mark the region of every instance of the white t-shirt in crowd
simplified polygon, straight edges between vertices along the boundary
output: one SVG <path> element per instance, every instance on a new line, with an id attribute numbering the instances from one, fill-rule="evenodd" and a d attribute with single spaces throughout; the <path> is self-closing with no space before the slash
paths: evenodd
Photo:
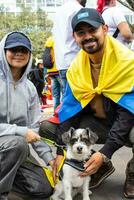
<path id="1" fill-rule="evenodd" d="M 115 7 L 111 7 L 107 8 L 104 8 L 104 10 L 102 14 L 103 18 L 105 22 L 108 26 L 109 29 L 108 30 L 109 34 L 113 36 L 113 35 L 115 32 L 118 26 L 121 22 L 126 22 L 125 16 L 123 14 L 119 8 Z M 119 33 L 117 38 L 115 39 L 117 39 L 123 43 L 124 43 L 124 39 L 121 35 L 120 33 Z"/>
<path id="2" fill-rule="evenodd" d="M 73 17 L 82 7 L 77 0 L 67 0 L 62 6 L 58 8 L 56 13 L 55 15 L 53 33 L 55 45 L 54 47 L 55 53 L 55 55 L 56 65 L 59 70 L 68 69 L 68 68 L 70 65 L 70 64 L 80 49 L 76 43 L 73 37 L 73 33 L 71 25 L 71 22 Z"/>
<path id="3" fill-rule="evenodd" d="M 131 50 L 134 51 L 134 41 L 133 39 L 131 46 Z"/>

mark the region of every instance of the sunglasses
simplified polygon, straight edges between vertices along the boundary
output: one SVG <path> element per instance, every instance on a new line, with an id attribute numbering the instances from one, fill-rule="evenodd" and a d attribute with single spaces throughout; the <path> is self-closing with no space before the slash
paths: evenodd
<path id="1" fill-rule="evenodd" d="M 10 51 L 13 53 L 21 52 L 22 53 L 26 54 L 30 51 L 25 47 L 18 46 L 20 47 L 16 47 L 8 49 Z"/>

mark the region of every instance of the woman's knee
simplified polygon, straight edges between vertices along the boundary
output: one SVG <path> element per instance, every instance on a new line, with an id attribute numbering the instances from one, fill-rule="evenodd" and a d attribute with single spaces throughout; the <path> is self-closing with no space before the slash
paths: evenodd
<path id="1" fill-rule="evenodd" d="M 19 151 L 27 150 L 28 148 L 28 144 L 25 138 L 21 136 L 15 136 L 14 142 L 14 146 L 17 150 L 18 148 L 18 152 Z"/>
<path id="2" fill-rule="evenodd" d="M 28 148 L 28 143 L 27 143 L 25 138 L 21 136 L 4 136 L 6 137 L 2 137 L 1 140 L 3 148 L 3 149 L 7 150 L 5 149 L 10 150 L 10 149 L 14 150 L 13 149 L 20 152 L 20 151 L 27 150 Z"/>

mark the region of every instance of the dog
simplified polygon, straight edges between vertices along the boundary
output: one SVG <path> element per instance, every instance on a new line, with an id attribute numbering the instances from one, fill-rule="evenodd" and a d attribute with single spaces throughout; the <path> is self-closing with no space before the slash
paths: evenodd
<path id="1" fill-rule="evenodd" d="M 67 200 L 72 200 L 75 195 L 81 191 L 83 195 L 83 200 L 90 200 L 89 195 L 90 192 L 89 189 L 90 176 L 82 177 L 78 175 L 83 171 L 84 171 L 84 164 L 90 157 L 92 153 L 92 147 L 99 137 L 88 128 L 84 129 L 83 128 L 75 129 L 71 127 L 69 130 L 62 135 L 62 139 L 63 141 L 67 146 L 66 158 L 62 169 L 63 174 L 62 181 L 60 181 L 56 184 L 54 193 L 51 198 L 53 200 L 58 200 L 62 199 Z"/>

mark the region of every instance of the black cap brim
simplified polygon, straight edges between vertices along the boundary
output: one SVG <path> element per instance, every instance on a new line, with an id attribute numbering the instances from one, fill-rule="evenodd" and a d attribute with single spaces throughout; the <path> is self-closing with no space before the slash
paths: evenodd
<path id="1" fill-rule="evenodd" d="M 79 24 L 84 22 L 96 28 L 97 28 L 102 25 L 104 24 L 91 20 L 87 19 L 83 19 L 78 21 L 77 20 L 77 24 L 74 24 L 72 28 L 73 28 L 73 32 L 74 32 Z"/>
<path id="2" fill-rule="evenodd" d="M 24 44 L 19 42 L 18 44 L 16 41 L 16 43 L 9 45 L 6 46 L 5 49 L 9 49 L 21 46 L 27 48 L 31 53 L 31 50 L 28 46 Z"/>

